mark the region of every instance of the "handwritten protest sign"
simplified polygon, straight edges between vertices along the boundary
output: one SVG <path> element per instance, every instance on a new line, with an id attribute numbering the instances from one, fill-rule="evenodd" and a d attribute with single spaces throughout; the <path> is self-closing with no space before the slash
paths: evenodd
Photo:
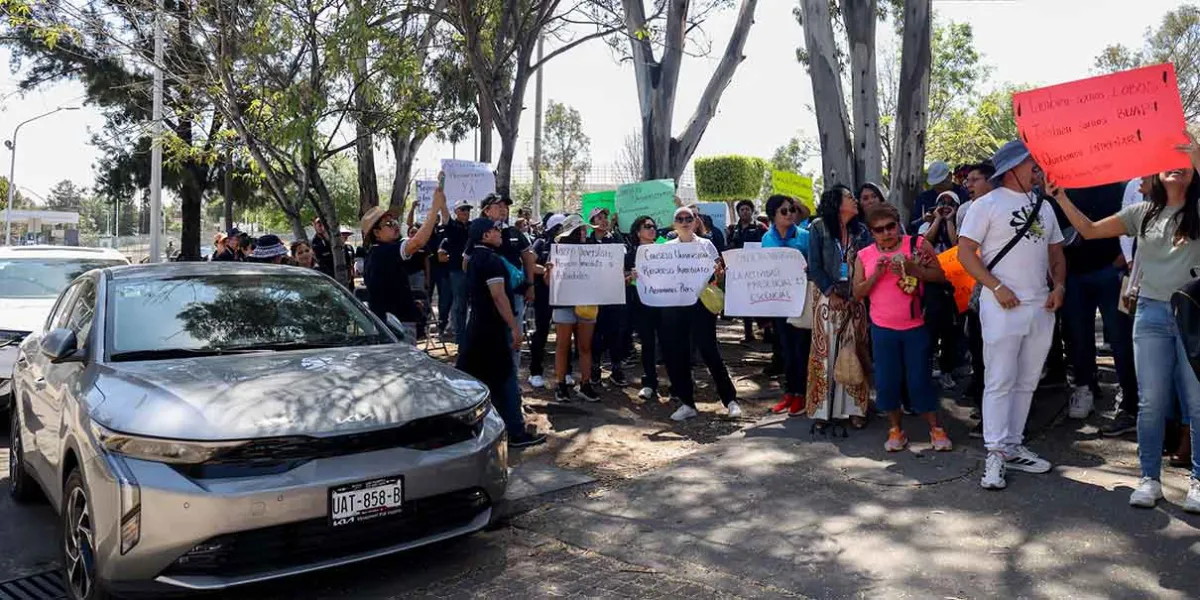
<path id="1" fill-rule="evenodd" d="M 615 207 L 616 190 L 609 190 L 607 191 L 595 192 L 582 195 L 582 211 L 581 215 L 585 220 L 588 220 L 593 209 L 598 208 L 604 208 L 609 211 L 610 216 L 616 214 Z"/>
<path id="2" fill-rule="evenodd" d="M 1176 144 L 1186 143 L 1184 116 L 1174 66 L 1168 63 L 1028 91 L 1013 95 L 1014 114 L 1021 138 L 1049 179 L 1066 188 L 1090 187 L 1130 179 L 1165 170 L 1190 166 L 1188 156 L 1173 149 Z"/>
<path id="3" fill-rule="evenodd" d="M 762 242 L 743 242 L 743 248 L 748 250 L 753 249 L 762 249 Z"/>
<path id="4" fill-rule="evenodd" d="M 418 222 L 423 222 L 429 211 L 432 205 L 434 192 L 437 186 L 437 181 L 431 181 L 419 180 L 415 182 L 416 197 L 415 220 Z"/>
<path id="5" fill-rule="evenodd" d="M 806 261 L 800 252 L 791 248 L 762 248 L 754 250 L 728 250 L 723 255 L 727 269 L 725 281 L 725 314 L 729 316 L 750 317 L 799 317 L 803 312 L 807 291 Z"/>
<path id="6" fill-rule="evenodd" d="M 623 185 L 618 188 L 615 199 L 616 213 L 623 216 L 622 222 L 632 223 L 637 217 L 645 215 L 652 217 L 659 226 L 666 226 L 672 222 L 674 212 L 677 208 L 674 202 L 675 188 L 673 180 L 665 179 Z"/>
<path id="7" fill-rule="evenodd" d="M 624 280 L 624 246 L 619 244 L 552 244 L 550 261 L 553 265 L 550 284 L 550 304 L 554 306 L 609 305 L 625 303 Z"/>
<path id="8" fill-rule="evenodd" d="M 953 285 L 955 302 L 960 313 L 966 311 L 976 281 L 964 269 L 958 259 L 958 246 L 938 255 L 938 260 L 949 284 Z"/>
<path id="9" fill-rule="evenodd" d="M 813 184 L 813 180 L 808 177 L 784 171 L 773 170 L 771 175 L 773 188 L 776 193 L 789 196 L 797 199 L 808 208 L 811 212 L 815 211 Z"/>
<path id="10" fill-rule="evenodd" d="M 706 215 L 712 218 L 714 227 L 723 231 L 727 228 L 729 221 L 729 208 L 727 204 L 723 202 L 702 202 L 697 204 L 698 209 L 702 215 Z"/>
<path id="11" fill-rule="evenodd" d="M 639 296 L 644 305 L 657 307 L 690 306 L 697 301 L 701 292 L 715 271 L 716 256 L 709 254 L 707 246 L 696 243 L 669 243 L 638 246 L 636 261 L 637 285 Z"/>
<path id="12" fill-rule="evenodd" d="M 489 194 L 495 192 L 495 177 L 489 166 L 485 163 L 453 159 L 442 159 L 442 170 L 445 175 L 445 183 L 444 190 L 448 206 L 452 206 L 460 200 L 465 200 L 478 208 L 482 200 Z"/>

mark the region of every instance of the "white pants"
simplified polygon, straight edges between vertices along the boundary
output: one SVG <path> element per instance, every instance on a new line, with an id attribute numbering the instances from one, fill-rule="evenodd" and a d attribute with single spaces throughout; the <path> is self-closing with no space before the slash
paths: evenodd
<path id="1" fill-rule="evenodd" d="M 987 450 L 1007 453 L 1023 442 L 1023 433 L 1034 394 L 1052 342 L 1055 318 L 1041 303 L 1025 304 L 1006 310 L 990 299 L 981 299 L 980 316 L 984 336 L 985 386 L 982 407 L 984 440 Z"/>

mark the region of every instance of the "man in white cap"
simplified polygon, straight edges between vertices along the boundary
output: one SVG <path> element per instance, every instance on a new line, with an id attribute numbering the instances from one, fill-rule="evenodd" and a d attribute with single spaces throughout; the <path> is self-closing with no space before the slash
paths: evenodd
<path id="1" fill-rule="evenodd" d="M 1051 345 L 1057 311 L 1064 303 L 1066 271 L 1062 236 L 1052 207 L 1033 191 L 1041 172 L 1023 143 L 1016 139 L 1002 147 L 993 158 L 995 189 L 973 203 L 960 231 L 958 256 L 965 270 L 981 284 L 979 307 L 986 367 L 982 415 L 984 442 L 988 453 L 981 485 L 984 489 L 1004 489 L 1006 469 L 1035 473 L 1047 473 L 1052 465 L 1023 445 L 1023 433 L 1033 396 Z M 1053 281 L 1053 289 L 1047 287 L 1047 273 Z"/>
<path id="2" fill-rule="evenodd" d="M 932 223 L 936 217 L 937 200 L 940 194 L 947 191 L 953 191 L 959 199 L 968 198 L 968 191 L 954 183 L 950 166 L 945 161 L 935 161 L 927 168 L 927 182 L 930 188 L 918 195 L 914 202 L 912 214 L 913 218 L 909 231 L 918 231 L 923 223 Z"/>

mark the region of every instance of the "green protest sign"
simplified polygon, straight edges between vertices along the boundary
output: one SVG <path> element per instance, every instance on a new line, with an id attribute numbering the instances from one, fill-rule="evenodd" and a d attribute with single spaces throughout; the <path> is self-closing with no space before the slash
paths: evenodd
<path id="1" fill-rule="evenodd" d="M 664 179 L 621 185 L 616 192 L 615 199 L 616 213 L 622 215 L 621 224 L 631 223 L 637 218 L 644 215 L 653 218 L 660 227 L 668 227 L 672 222 L 676 206 L 674 201 L 675 193 L 674 181 L 670 179 Z"/>
<path id="2" fill-rule="evenodd" d="M 615 206 L 616 190 L 605 191 L 589 193 L 582 196 L 581 217 L 587 222 L 593 209 L 598 208 L 603 208 L 608 210 L 611 215 L 616 214 Z"/>
<path id="3" fill-rule="evenodd" d="M 772 186 L 775 193 L 790 196 L 797 199 L 811 211 L 815 211 L 813 188 L 813 182 L 811 178 L 786 171 L 772 170 Z"/>

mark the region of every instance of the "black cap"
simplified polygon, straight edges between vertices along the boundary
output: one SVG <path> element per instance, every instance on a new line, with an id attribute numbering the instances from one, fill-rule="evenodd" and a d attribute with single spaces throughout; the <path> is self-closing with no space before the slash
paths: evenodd
<path id="1" fill-rule="evenodd" d="M 236 236 L 240 236 L 242 233 L 238 228 L 235 227 L 231 228 L 227 231 L 227 236 L 232 237 Z"/>
<path id="2" fill-rule="evenodd" d="M 481 203 L 481 209 L 485 208 L 493 204 L 502 202 L 507 205 L 512 205 L 513 201 L 507 196 L 503 196 L 494 192 L 484 198 Z"/>
<path id="3" fill-rule="evenodd" d="M 481 243 L 483 236 L 488 232 L 494 229 L 499 229 L 498 223 L 488 218 L 482 217 L 473 220 L 469 223 L 468 230 L 468 241 L 472 246 Z"/>

